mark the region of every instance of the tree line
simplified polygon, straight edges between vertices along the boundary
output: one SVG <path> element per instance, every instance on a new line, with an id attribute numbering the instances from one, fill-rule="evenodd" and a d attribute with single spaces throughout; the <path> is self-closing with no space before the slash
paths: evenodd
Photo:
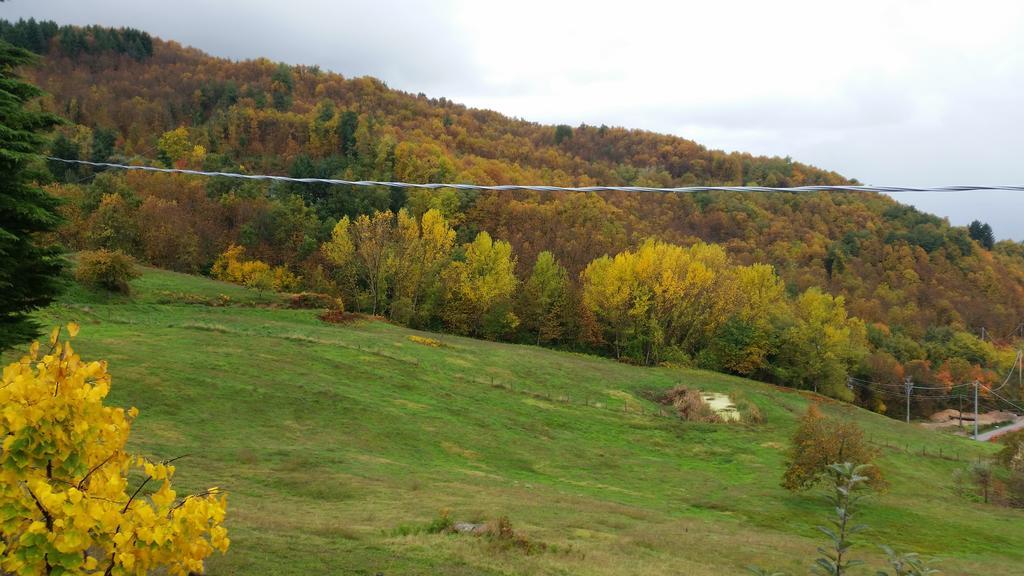
<path id="1" fill-rule="evenodd" d="M 52 21 L 39 21 L 32 18 L 12 22 L 0 19 L 0 39 L 37 54 L 48 54 L 53 47 L 62 55 L 73 58 L 81 54 L 96 54 L 106 52 L 117 54 L 125 54 L 137 60 L 144 59 L 153 55 L 153 39 L 148 33 L 132 28 L 112 28 L 94 25 L 83 27 L 68 25 L 61 26 Z"/>

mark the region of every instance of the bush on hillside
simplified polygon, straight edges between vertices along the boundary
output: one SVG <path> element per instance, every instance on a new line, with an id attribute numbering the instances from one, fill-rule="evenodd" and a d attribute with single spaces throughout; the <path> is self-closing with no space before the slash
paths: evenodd
<path id="1" fill-rule="evenodd" d="M 444 344 L 439 340 L 432 338 L 416 335 L 411 335 L 407 338 L 411 341 L 415 343 L 427 346 L 437 348 L 444 346 Z"/>
<path id="2" fill-rule="evenodd" d="M 858 465 L 871 465 L 877 455 L 877 451 L 868 446 L 861 428 L 854 422 L 829 419 L 822 414 L 817 404 L 810 404 L 805 415 L 792 439 L 792 446 L 782 485 L 789 490 L 804 490 L 812 487 L 825 477 L 834 462 L 848 462 Z M 869 484 L 876 489 L 884 489 L 886 485 L 883 475 L 876 465 L 865 469 Z"/>
<path id="3" fill-rule="evenodd" d="M 733 399 L 737 410 L 740 414 L 742 422 L 750 424 L 763 424 L 767 422 L 767 418 L 762 411 L 759 406 L 749 399 L 741 392 L 734 392 Z"/>
<path id="4" fill-rule="evenodd" d="M 303 292 L 299 293 L 288 295 L 288 307 L 294 309 L 331 309 L 339 306 L 336 299 L 327 294 L 311 292 Z"/>
<path id="5" fill-rule="evenodd" d="M 1024 508 L 1024 470 L 1019 470 L 1011 473 L 1010 477 L 1006 484 L 1006 488 L 1008 503 L 1011 507 L 1018 508 Z"/>
<path id="6" fill-rule="evenodd" d="M 722 419 L 704 400 L 699 390 L 690 389 L 683 385 L 677 385 L 665 393 L 661 403 L 670 404 L 681 419 L 694 422 L 721 423 Z"/>
<path id="7" fill-rule="evenodd" d="M 130 282 L 140 276 L 133 259 L 122 252 L 102 249 L 94 251 L 85 251 L 80 253 L 75 276 L 78 281 L 88 286 L 126 295 L 131 293 Z"/>
<path id="8" fill-rule="evenodd" d="M 273 267 L 261 260 L 242 260 L 245 250 L 243 246 L 231 245 L 214 263 L 211 269 L 211 275 L 216 279 L 246 286 L 257 290 L 261 293 L 265 291 L 289 291 L 297 289 L 302 280 L 283 266 Z"/>
<path id="9" fill-rule="evenodd" d="M 513 529 L 508 516 L 500 516 L 486 524 L 483 535 L 495 547 L 508 550 L 515 549 L 527 554 L 543 552 L 548 549 L 548 545 L 543 542 L 532 540 L 525 535 Z"/>
<path id="10" fill-rule="evenodd" d="M 996 455 L 996 459 L 1000 464 L 1013 471 L 1024 472 L 1024 430 L 1020 430 L 1003 435 L 1000 441 L 1003 445 L 1003 449 Z"/>
<path id="11" fill-rule="evenodd" d="M 108 407 L 103 404 L 112 384 L 104 361 L 84 362 L 73 350 L 69 341 L 60 341 L 60 328 L 54 330 L 43 353 L 38 341 L 32 344 L 26 356 L 3 369 L 0 385 L 0 436 L 3 440 L 0 461 L 0 574 L 180 574 L 203 573 L 203 561 L 216 550 L 226 551 L 230 543 L 223 525 L 227 497 L 217 488 L 180 498 L 170 486 L 175 467 L 168 461 L 159 462 L 128 454 L 125 447 L 137 410 Z M 130 488 L 129 475 L 144 477 L 140 486 Z M 77 324 L 66 326 L 71 339 L 78 333 Z M 154 490 L 143 491 L 152 481 Z"/>

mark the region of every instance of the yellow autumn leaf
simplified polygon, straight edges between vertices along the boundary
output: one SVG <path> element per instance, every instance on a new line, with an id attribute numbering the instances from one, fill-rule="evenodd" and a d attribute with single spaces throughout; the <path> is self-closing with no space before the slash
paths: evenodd
<path id="1" fill-rule="evenodd" d="M 0 398 L 0 429 L 5 431 L 0 452 L 0 485 L 23 485 L 51 516 L 47 522 L 37 519 L 32 507 L 24 507 L 24 492 L 0 490 L 0 509 L 25 510 L 25 516 L 0 527 L 0 554 L 3 573 L 27 573 L 17 561 L 22 543 L 35 542 L 64 554 L 78 555 L 91 548 L 113 553 L 112 573 L 135 574 L 162 573 L 180 574 L 201 570 L 205 559 L 217 550 L 225 550 L 228 542 L 223 525 L 227 500 L 214 493 L 189 497 L 181 507 L 167 513 L 178 497 L 169 482 L 175 468 L 126 453 L 130 423 L 139 410 L 108 407 L 102 404 L 112 384 L 104 362 L 83 361 L 65 341 L 61 353 L 38 357 L 39 341 L 29 347 L 29 356 L 4 367 Z M 163 484 L 153 496 L 130 496 L 127 475 L 131 467 L 142 468 Z M 85 553 L 78 569 L 92 574 L 101 562 Z M 154 548 L 133 547 L 133 533 L 139 540 L 157 543 Z M 60 340 L 59 328 L 50 334 L 54 350 Z M 67 324 L 68 332 L 73 338 L 80 329 L 76 323 Z M 45 535 L 45 540 L 24 537 L 31 534 Z M 52 466 L 52 475 L 39 473 Z M 17 460 L 11 455 L 18 444 Z M 82 464 L 89 467 L 84 478 Z M 32 435 L 23 432 L 31 425 Z"/>

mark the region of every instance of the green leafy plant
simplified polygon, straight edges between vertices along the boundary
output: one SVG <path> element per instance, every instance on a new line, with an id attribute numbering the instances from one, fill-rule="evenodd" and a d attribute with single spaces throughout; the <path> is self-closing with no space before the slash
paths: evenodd
<path id="1" fill-rule="evenodd" d="M 102 250 L 86 251 L 79 255 L 77 268 L 75 274 L 77 281 L 92 287 L 123 294 L 131 294 L 130 282 L 140 276 L 140 272 L 136 268 L 134 260 L 129 256 L 119 251 Z"/>
<path id="2" fill-rule="evenodd" d="M 832 480 L 831 502 L 835 507 L 836 518 L 832 519 L 829 526 L 817 526 L 818 530 L 828 536 L 831 546 L 818 547 L 818 551 L 821 555 L 815 561 L 812 571 L 817 574 L 825 576 L 840 576 L 847 573 L 851 567 L 863 564 L 863 561 L 850 559 L 848 553 L 852 545 L 850 537 L 865 530 L 867 525 L 853 523 L 857 508 L 862 497 L 858 492 L 870 478 L 865 474 L 870 465 L 856 465 L 849 462 L 829 465 L 828 472 Z"/>
<path id="3" fill-rule="evenodd" d="M 859 509 L 859 505 L 864 497 L 862 490 L 870 485 L 870 464 L 832 463 L 826 468 L 830 483 L 829 502 L 836 513 L 827 526 L 817 526 L 818 530 L 828 537 L 828 544 L 817 548 L 819 554 L 811 567 L 811 573 L 821 576 L 840 576 L 850 574 L 850 568 L 865 564 L 862 560 L 850 558 L 849 553 L 854 544 L 850 537 L 866 530 L 868 526 L 854 522 Z M 923 557 L 916 553 L 901 553 L 886 545 L 880 545 L 893 572 L 877 571 L 875 576 L 928 576 L 940 573 L 930 566 L 937 560 Z M 756 566 L 748 566 L 747 571 L 759 576 L 787 576 L 781 572 L 775 572 Z"/>

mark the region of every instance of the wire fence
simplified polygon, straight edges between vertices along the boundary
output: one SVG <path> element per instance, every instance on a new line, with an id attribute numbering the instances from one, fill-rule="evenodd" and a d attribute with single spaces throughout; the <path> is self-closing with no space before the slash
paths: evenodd
<path id="1" fill-rule="evenodd" d="M 969 457 L 965 452 L 956 447 L 931 446 L 924 444 L 919 444 L 907 441 L 903 442 L 895 442 L 888 439 L 880 440 L 869 437 L 867 442 L 876 447 L 890 452 L 956 462 L 967 462 L 976 461 L 981 464 L 985 459 L 980 453 Z"/>

